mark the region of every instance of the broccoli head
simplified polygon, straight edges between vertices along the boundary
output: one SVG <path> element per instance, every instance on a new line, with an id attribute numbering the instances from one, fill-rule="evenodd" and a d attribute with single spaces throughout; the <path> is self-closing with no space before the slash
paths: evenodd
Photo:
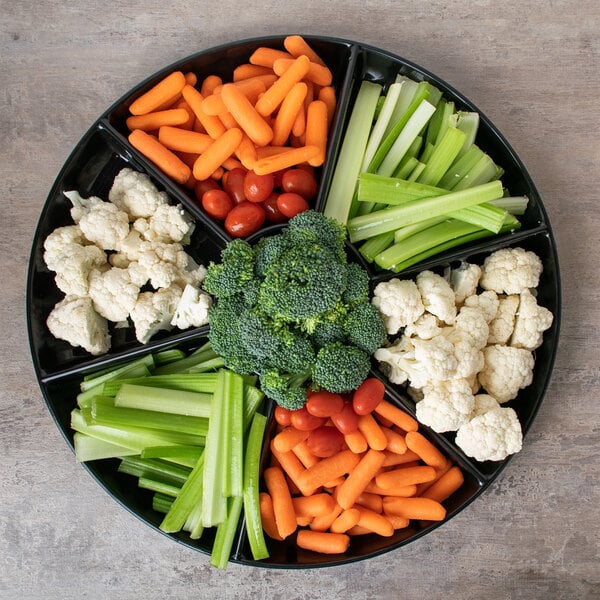
<path id="1" fill-rule="evenodd" d="M 289 220 L 285 235 L 301 245 L 313 241 L 317 241 L 331 250 L 338 258 L 344 262 L 346 261 L 345 248 L 345 242 L 347 235 L 347 229 L 336 220 L 314 210 L 306 210 Z"/>
<path id="2" fill-rule="evenodd" d="M 383 343 L 386 339 L 387 333 L 385 324 L 378 309 L 374 305 L 369 302 L 362 302 L 351 307 L 343 321 L 343 329 L 347 342 L 359 348 L 368 354 L 374 353 Z"/>
<path id="3" fill-rule="evenodd" d="M 244 292 L 245 288 L 252 285 L 255 279 L 254 267 L 255 261 L 255 255 L 253 247 L 247 242 L 239 238 L 228 243 L 221 254 L 221 263 L 210 262 L 202 287 L 205 291 L 219 298 L 223 298 Z"/>
<path id="4" fill-rule="evenodd" d="M 358 303 L 368 302 L 370 294 L 368 273 L 359 263 L 349 263 L 347 266 L 347 276 L 346 287 L 342 296 L 342 300 L 348 307 Z"/>
<path id="5" fill-rule="evenodd" d="M 276 264 L 283 251 L 289 246 L 289 242 L 285 235 L 281 234 L 261 238 L 257 243 L 255 247 L 255 271 L 257 276 L 263 277 L 271 265 Z"/>
<path id="6" fill-rule="evenodd" d="M 370 359 L 368 354 L 355 346 L 334 342 L 323 347 L 318 351 L 312 371 L 312 379 L 313 385 L 335 393 L 345 393 L 356 389 L 367 378 L 370 368 Z"/>
<path id="7" fill-rule="evenodd" d="M 306 390 L 303 386 L 309 376 L 308 374 L 298 375 L 290 375 L 273 369 L 262 373 L 259 378 L 261 388 L 267 397 L 272 399 L 280 406 L 289 410 L 296 410 L 302 408 L 306 402 Z"/>

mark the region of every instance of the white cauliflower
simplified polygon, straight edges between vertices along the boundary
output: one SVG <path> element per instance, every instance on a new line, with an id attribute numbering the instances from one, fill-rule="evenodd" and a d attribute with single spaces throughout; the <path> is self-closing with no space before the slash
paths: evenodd
<path id="1" fill-rule="evenodd" d="M 459 311 L 453 326 L 454 331 L 460 333 L 461 336 L 465 336 L 471 341 L 472 345 L 478 349 L 483 349 L 486 345 L 489 333 L 489 327 L 484 314 L 480 309 L 463 305 Z"/>
<path id="2" fill-rule="evenodd" d="M 408 380 L 409 374 L 403 365 L 404 361 L 414 361 L 414 347 L 411 340 L 407 336 L 402 336 L 396 340 L 393 344 L 377 349 L 374 355 L 375 359 L 379 361 L 388 378 L 392 383 L 403 384 Z"/>
<path id="3" fill-rule="evenodd" d="M 535 296 L 527 289 L 520 293 L 520 301 L 512 335 L 510 339 L 509 345 L 519 348 L 523 348 L 529 350 L 535 350 L 542 344 L 543 338 L 543 333 L 552 325 L 553 317 L 552 312 L 538 304 Z"/>
<path id="4" fill-rule="evenodd" d="M 129 168 L 124 168 L 117 175 L 109 192 L 108 199 L 120 209 L 128 214 L 131 221 L 141 217 L 148 218 L 152 216 L 160 206 L 169 202 L 167 192 L 159 192 L 148 175 L 133 170 Z"/>
<path id="5" fill-rule="evenodd" d="M 449 281 L 455 295 L 455 303 L 460 306 L 466 298 L 475 294 L 477 290 L 478 285 L 481 274 L 481 266 L 464 262 L 457 268 L 449 271 Z"/>
<path id="6" fill-rule="evenodd" d="M 489 411 L 495 409 L 500 408 L 500 405 L 497 400 L 488 394 L 476 394 L 474 398 L 474 405 L 473 410 L 469 418 L 472 419 Z"/>
<path id="7" fill-rule="evenodd" d="M 483 350 L 485 363 L 483 368 L 479 373 L 478 378 L 481 385 L 484 390 L 498 400 L 501 404 L 509 401 L 517 397 L 519 390 L 524 388 L 531 384 L 533 377 L 534 358 L 532 352 L 525 349 L 496 344 L 487 347 Z"/>
<path id="8" fill-rule="evenodd" d="M 404 335 L 411 337 L 417 337 L 421 339 L 430 339 L 442 333 L 442 328 L 438 319 L 435 315 L 426 312 L 419 317 L 416 321 L 407 325 L 404 330 Z"/>
<path id="9" fill-rule="evenodd" d="M 520 299 L 519 295 L 513 294 L 511 295 L 504 295 L 498 296 L 498 309 L 494 318 L 490 323 L 489 330 L 488 344 L 507 344 L 513 332 L 516 314 L 519 307 L 519 303 Z"/>
<path id="10" fill-rule="evenodd" d="M 485 319 L 488 324 L 493 320 L 497 313 L 499 302 L 498 295 L 493 291 L 485 291 L 478 294 L 471 295 L 465 299 L 464 306 L 472 308 L 476 308 L 480 310 L 484 316 Z"/>
<path id="11" fill-rule="evenodd" d="M 208 317 L 209 311 L 212 305 L 212 297 L 192 285 L 186 285 L 184 289 L 170 324 L 180 329 L 186 329 L 190 327 L 199 327 L 208 323 Z"/>
<path id="12" fill-rule="evenodd" d="M 90 298 L 67 295 L 64 299 L 57 303 L 46 320 L 47 327 L 54 337 L 66 341 L 73 346 L 83 348 L 92 355 L 99 355 L 107 352 L 110 347 L 110 338 L 107 320 L 99 315 L 94 309 Z"/>
<path id="13" fill-rule="evenodd" d="M 535 253 L 519 247 L 513 248 L 503 248 L 492 253 L 485 259 L 479 284 L 484 290 L 492 290 L 499 294 L 518 294 L 528 288 L 534 288 L 538 286 L 539 280 L 543 267 L 541 260 Z"/>
<path id="14" fill-rule="evenodd" d="M 437 432 L 455 431 L 462 425 L 468 422 L 474 406 L 474 397 L 469 382 L 465 379 L 458 378 L 447 381 L 439 382 L 434 386 L 427 386 L 422 389 L 423 397 L 416 405 L 416 416 L 418 421 L 430 427 Z"/>
<path id="15" fill-rule="evenodd" d="M 113 268 L 105 272 L 92 271 L 90 275 L 89 292 L 95 310 L 109 321 L 116 322 L 126 321 L 137 300 L 141 287 L 131 280 L 131 273 L 129 269 Z"/>
<path id="16" fill-rule="evenodd" d="M 457 308 L 455 302 L 455 295 L 453 290 L 447 280 L 443 277 L 429 270 L 424 270 L 416 278 L 416 284 L 426 311 L 435 315 L 442 321 L 448 324 L 453 323 L 457 313 Z"/>
<path id="17" fill-rule="evenodd" d="M 146 240 L 164 242 L 168 243 L 173 242 L 180 242 L 184 243 L 188 241 L 194 228 L 194 224 L 190 214 L 185 211 L 181 205 L 162 204 L 158 206 L 155 212 L 148 218 L 139 218 L 134 221 L 133 228 L 140 232 Z"/>
<path id="18" fill-rule="evenodd" d="M 67 225 L 69 226 L 58 227 L 47 236 L 44 242 L 44 260 L 48 267 L 54 270 L 50 265 L 56 263 L 66 246 L 70 244 L 85 245 L 89 244 L 83 235 L 82 231 L 78 225 Z"/>
<path id="19" fill-rule="evenodd" d="M 496 461 L 503 460 L 512 454 L 519 452 L 522 447 L 522 428 L 516 413 L 511 407 L 499 407 L 486 411 L 470 420 L 457 430 L 455 441 L 465 454 L 479 461 Z"/>
<path id="20" fill-rule="evenodd" d="M 171 321 L 172 319 L 182 294 L 182 290 L 179 286 L 173 285 L 172 286 L 160 289 L 155 292 L 143 292 L 139 294 L 136 303 L 131 311 L 130 316 L 135 328 L 136 337 L 141 344 L 146 344 L 156 333 L 162 330 L 169 330 L 172 328 Z"/>
<path id="21" fill-rule="evenodd" d="M 401 328 L 413 323 L 422 315 L 425 309 L 417 286 L 413 281 L 394 278 L 387 281 L 381 282 L 375 286 L 372 304 L 378 308 L 385 323 L 388 334 L 393 335 L 399 332 Z"/>

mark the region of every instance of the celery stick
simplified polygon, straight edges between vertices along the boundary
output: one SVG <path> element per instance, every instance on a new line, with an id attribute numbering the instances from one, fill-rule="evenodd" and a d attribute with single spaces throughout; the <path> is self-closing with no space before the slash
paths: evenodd
<path id="1" fill-rule="evenodd" d="M 83 391 L 98 384 L 119 376 L 123 373 L 140 365 L 152 369 L 154 365 L 154 360 L 153 355 L 149 354 L 124 364 L 119 367 L 111 366 L 85 375 L 81 384 L 81 390 Z"/>
<path id="2" fill-rule="evenodd" d="M 213 394 L 201 393 L 142 385 L 134 385 L 125 383 L 119 389 L 115 397 L 114 403 L 116 407 L 121 407 L 166 413 L 208 418 L 210 414 L 210 406 Z"/>
<path id="3" fill-rule="evenodd" d="M 173 502 L 173 498 L 157 492 L 153 496 L 152 503 L 152 507 L 155 511 L 166 514 L 169 510 Z"/>
<path id="4" fill-rule="evenodd" d="M 405 180 L 409 177 L 412 172 L 419 163 L 418 159 L 413 156 L 407 157 L 405 156 L 396 170 L 393 175 L 394 178 Z"/>
<path id="5" fill-rule="evenodd" d="M 144 459 L 138 456 L 123 457 L 118 468 L 119 472 L 126 473 L 138 478 L 143 477 L 176 486 L 180 488 L 185 482 L 191 473 L 191 468 L 176 465 L 167 461 L 163 461 L 159 459 Z"/>
<path id="6" fill-rule="evenodd" d="M 138 486 L 143 489 L 147 489 L 151 491 L 158 492 L 175 498 L 180 492 L 180 487 L 155 480 L 150 478 L 144 477 L 140 477 L 138 480 Z"/>
<path id="7" fill-rule="evenodd" d="M 269 556 L 262 527 L 259 502 L 259 475 L 260 461 L 267 418 L 263 415 L 257 412 L 253 419 L 246 445 L 246 450 L 244 466 L 243 503 L 245 518 L 245 526 L 252 555 L 255 560 L 261 560 Z"/>
<path id="8" fill-rule="evenodd" d="M 402 118 L 409 108 L 415 97 L 419 84 L 415 81 L 403 76 L 400 76 L 395 80 L 402 83 L 402 85 L 397 102 L 387 127 L 384 133 L 384 139 L 388 136 L 400 119 Z"/>
<path id="9" fill-rule="evenodd" d="M 445 189 L 452 190 L 457 183 L 474 167 L 484 154 L 482 150 L 477 145 L 472 145 L 468 150 L 455 160 L 438 183 L 438 186 Z"/>
<path id="10" fill-rule="evenodd" d="M 525 214 L 529 200 L 527 196 L 507 196 L 490 202 L 492 204 L 507 211 L 509 213 L 515 215 L 521 215 Z"/>
<path id="11" fill-rule="evenodd" d="M 444 215 L 451 211 L 486 202 L 502 197 L 502 184 L 498 181 L 488 183 L 465 190 L 417 200 L 351 219 L 348 223 L 349 238 L 351 242 L 360 241 L 388 231 L 392 231 L 402 226 L 410 225 L 431 218 Z"/>
<path id="12" fill-rule="evenodd" d="M 465 142 L 459 153 L 459 157 L 463 156 L 472 146 L 475 142 L 479 126 L 480 118 L 478 112 L 457 111 L 457 120 L 456 127 L 466 134 Z"/>
<path id="13" fill-rule="evenodd" d="M 442 120 L 447 102 L 446 100 L 442 98 L 437 105 L 435 111 L 427 125 L 425 133 L 425 144 L 431 146 L 435 145 L 438 138 L 438 133 L 440 129 Z"/>
<path id="14" fill-rule="evenodd" d="M 504 223 L 507 211 L 490 203 L 484 203 L 478 205 L 450 212 L 448 216 L 464 222 L 466 222 L 491 231 L 498 234 Z"/>
<path id="15" fill-rule="evenodd" d="M 179 374 L 197 372 L 204 372 L 217 369 L 223 366 L 223 360 L 212 351 L 210 352 L 204 352 L 196 354 L 191 354 L 179 360 L 174 361 L 159 367 L 154 370 L 154 375 Z"/>
<path id="16" fill-rule="evenodd" d="M 372 263 L 376 255 L 382 252 L 394 242 L 394 231 L 390 232 L 386 232 L 366 240 L 359 248 L 360 254 L 364 257 L 367 262 Z"/>
<path id="17" fill-rule="evenodd" d="M 137 450 L 129 448 L 99 439 L 90 436 L 79 432 L 75 432 L 74 437 L 74 448 L 76 460 L 80 462 L 85 462 L 102 459 L 111 458 L 119 458 L 123 456 L 133 455 L 137 454 Z"/>
<path id="18" fill-rule="evenodd" d="M 441 217 L 437 217 L 398 229 L 394 233 L 394 237 L 393 242 L 397 244 L 398 243 L 409 238 L 415 234 L 447 220 L 446 215 Z"/>
<path id="19" fill-rule="evenodd" d="M 382 90 L 382 86 L 368 81 L 362 81 L 352 110 L 334 171 L 324 208 L 324 215 L 335 219 L 342 224 L 346 223 L 352 211 L 352 203 L 356 181 L 360 171 L 368 139 L 377 102 Z"/>
<path id="20" fill-rule="evenodd" d="M 358 199 L 360 202 L 369 201 L 377 201 L 389 205 L 397 205 L 418 199 L 447 194 L 447 190 L 438 187 L 416 182 L 411 182 L 395 177 L 386 177 L 376 174 L 364 173 L 360 175 L 358 183 Z"/>
<path id="21" fill-rule="evenodd" d="M 447 126 L 441 139 L 435 146 L 428 161 L 421 160 L 427 164 L 417 181 L 428 185 L 436 186 L 454 161 L 466 138 L 466 134 L 458 129 L 453 127 Z"/>
<path id="22" fill-rule="evenodd" d="M 191 511 L 184 527 L 189 533 L 191 539 L 200 539 L 204 531 L 204 527 L 202 523 L 202 505 L 201 500 Z"/>
<path id="23" fill-rule="evenodd" d="M 242 496 L 243 492 L 244 460 L 244 386 L 243 379 L 234 378 L 238 388 L 233 394 L 231 399 L 229 415 L 230 423 L 228 430 L 230 440 L 229 471 L 227 479 L 228 484 L 224 489 L 225 495 Z"/>
<path id="24" fill-rule="evenodd" d="M 243 499 L 240 497 L 232 497 L 226 500 L 226 517 L 218 526 L 210 559 L 210 564 L 215 567 L 223 570 L 226 569 L 231 553 L 243 506 Z"/>
<path id="25" fill-rule="evenodd" d="M 141 453 L 141 458 L 161 458 L 184 466 L 193 467 L 196 463 L 203 451 L 203 447 L 190 445 L 188 446 L 152 446 L 144 448 Z"/>
<path id="26" fill-rule="evenodd" d="M 426 164 L 421 162 L 418 162 L 418 163 L 413 170 L 409 176 L 407 180 L 410 181 L 417 181 L 420 175 L 426 166 Z"/>
<path id="27" fill-rule="evenodd" d="M 452 189 L 456 191 L 470 188 L 497 179 L 497 167 L 489 155 L 483 154 L 477 162 Z"/>
<path id="28" fill-rule="evenodd" d="M 213 394 L 217 378 L 216 373 L 185 373 L 181 374 L 175 373 L 164 375 L 150 375 L 146 377 L 118 380 L 107 382 L 103 385 L 102 391 L 102 395 L 109 396 L 115 396 L 120 388 L 124 384 L 141 385 L 200 393 Z"/>
<path id="29" fill-rule="evenodd" d="M 183 358 L 187 355 L 182 350 L 178 349 L 168 349 L 157 352 L 153 354 L 154 358 L 154 362 L 157 367 Z"/>
<path id="30" fill-rule="evenodd" d="M 264 398 L 264 393 L 259 389 L 253 386 L 246 384 L 244 387 L 244 400 L 243 404 L 244 408 L 243 421 L 244 432 L 247 431 L 251 424 L 254 414 L 260 407 Z"/>

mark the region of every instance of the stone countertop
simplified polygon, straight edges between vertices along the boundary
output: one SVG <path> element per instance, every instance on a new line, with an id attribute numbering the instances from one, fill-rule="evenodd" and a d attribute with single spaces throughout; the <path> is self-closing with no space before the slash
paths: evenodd
<path id="1" fill-rule="evenodd" d="M 120 3 L 3 0 L 0 30 L 1 246 L 3 339 L 0 348 L 0 563 L 0 598 L 6 600 L 97 598 L 137 599 L 220 598 L 471 599 L 590 599 L 600 597 L 599 375 L 600 301 L 600 221 L 598 208 L 600 95 L 600 7 L 596 0 L 432 2 L 397 1 L 263 2 L 258 9 L 241 2 L 168 3 L 151 0 Z M 394 552 L 349 566 L 305 571 L 257 569 L 232 564 L 225 573 L 209 567 L 207 558 L 154 532 L 110 498 L 75 460 L 45 406 L 31 365 L 26 329 L 26 273 L 32 238 L 47 193 L 73 147 L 101 112 L 130 88 L 159 69 L 190 54 L 236 39 L 296 32 L 346 38 L 380 47 L 414 62 L 441 77 L 469 98 L 494 122 L 525 163 L 544 200 L 557 240 L 563 287 L 563 315 L 558 355 L 551 385 L 522 450 L 482 496 L 432 534 Z"/>

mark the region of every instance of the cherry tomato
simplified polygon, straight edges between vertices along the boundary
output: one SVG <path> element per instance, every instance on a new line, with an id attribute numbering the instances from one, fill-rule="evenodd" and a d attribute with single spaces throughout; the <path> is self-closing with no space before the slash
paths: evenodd
<path id="1" fill-rule="evenodd" d="M 227 232 L 234 237 L 246 237 L 259 230 L 266 218 L 265 211 L 261 205 L 247 201 L 243 201 L 232 208 L 225 219 L 224 225 Z"/>
<path id="2" fill-rule="evenodd" d="M 277 206 L 277 200 L 280 195 L 276 192 L 272 192 L 270 196 L 266 200 L 261 203 L 265 211 L 267 220 L 272 223 L 283 223 L 287 222 L 288 218 L 284 215 L 281 212 Z"/>
<path id="3" fill-rule="evenodd" d="M 312 200 L 317 195 L 317 183 L 315 177 L 309 171 L 302 169 L 290 169 L 284 172 L 281 185 L 284 192 L 292 192 L 298 194 L 308 201 Z"/>
<path id="4" fill-rule="evenodd" d="M 274 189 L 274 177 L 272 173 L 264 175 L 259 175 L 251 170 L 246 173 L 244 180 L 244 193 L 247 200 L 251 202 L 260 203 L 267 199 Z"/>
<path id="5" fill-rule="evenodd" d="M 292 411 L 281 406 L 277 405 L 274 411 L 274 417 L 276 422 L 280 425 L 285 427 L 291 425 L 291 415 Z"/>
<path id="6" fill-rule="evenodd" d="M 306 406 L 291 412 L 291 425 L 297 429 L 304 431 L 310 431 L 325 424 L 326 418 L 317 417 L 311 414 L 307 411 Z"/>
<path id="7" fill-rule="evenodd" d="M 340 432 L 345 435 L 355 432 L 358 428 L 358 424 L 359 418 L 357 414 L 354 410 L 351 402 L 346 402 L 341 411 L 331 416 L 331 420 Z"/>
<path id="8" fill-rule="evenodd" d="M 202 197 L 202 206 L 208 215 L 220 220 L 224 220 L 234 205 L 233 201 L 226 191 L 219 189 L 213 189 L 205 192 Z"/>
<path id="9" fill-rule="evenodd" d="M 281 189 L 282 185 L 282 181 L 283 175 L 286 171 L 285 170 L 281 170 L 273 173 L 274 181 L 274 189 Z"/>
<path id="10" fill-rule="evenodd" d="M 292 218 L 298 214 L 309 209 L 309 206 L 306 200 L 299 194 L 291 192 L 285 192 L 280 194 L 277 200 L 277 206 L 281 213 L 287 217 Z"/>
<path id="11" fill-rule="evenodd" d="M 205 192 L 211 190 L 215 190 L 220 189 L 218 182 L 211 178 L 195 182 L 194 191 L 198 202 L 202 203 L 202 198 Z"/>
<path id="12" fill-rule="evenodd" d="M 322 389 L 321 391 L 315 392 L 309 396 L 305 405 L 308 412 L 312 415 L 319 417 L 329 417 L 341 411 L 344 406 L 344 402 L 342 398 L 339 394 L 333 393 Z"/>
<path id="13" fill-rule="evenodd" d="M 355 412 L 359 415 L 365 415 L 371 413 L 383 399 L 385 392 L 385 386 L 381 381 L 375 378 L 368 378 L 356 389 L 353 396 L 352 405 Z"/>
<path id="14" fill-rule="evenodd" d="M 308 447 L 314 455 L 320 458 L 326 458 L 334 455 L 343 449 L 345 442 L 343 434 L 335 427 L 329 426 L 320 426 L 315 429 L 310 431 L 306 441 Z"/>
<path id="15" fill-rule="evenodd" d="M 244 192 L 244 179 L 246 174 L 246 170 L 239 167 L 235 168 L 225 172 L 222 178 L 223 188 L 231 197 L 236 205 L 247 199 Z"/>

